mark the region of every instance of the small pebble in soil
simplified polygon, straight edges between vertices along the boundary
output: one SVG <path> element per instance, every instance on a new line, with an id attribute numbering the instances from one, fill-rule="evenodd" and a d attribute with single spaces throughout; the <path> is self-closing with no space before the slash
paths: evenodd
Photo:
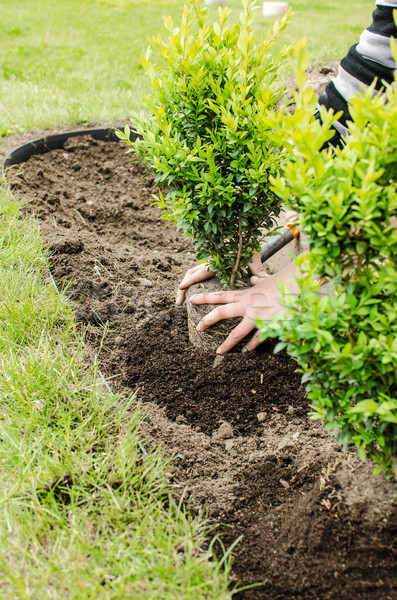
<path id="1" fill-rule="evenodd" d="M 259 422 L 261 422 L 265 421 L 267 417 L 267 413 L 265 412 L 260 412 L 257 414 L 257 418 Z"/>
<path id="2" fill-rule="evenodd" d="M 294 445 L 291 439 L 289 438 L 282 438 L 277 447 L 277 450 L 285 450 L 290 449 L 294 447 Z"/>
<path id="3" fill-rule="evenodd" d="M 285 489 L 289 489 L 290 488 L 290 484 L 286 481 L 282 479 L 279 479 L 280 483 Z"/>
<path id="4" fill-rule="evenodd" d="M 119 345 L 123 344 L 124 340 L 125 339 L 121 336 L 117 336 L 114 341 L 115 341 L 116 346 L 117 345 Z"/>
<path id="5" fill-rule="evenodd" d="M 234 434 L 232 426 L 227 422 L 223 422 L 220 426 L 218 430 L 213 432 L 213 438 L 218 439 L 228 439 L 232 438 Z"/>
<path id="6" fill-rule="evenodd" d="M 146 287 L 153 287 L 153 282 L 151 280 L 144 278 L 138 278 L 137 281 L 142 285 Z"/>

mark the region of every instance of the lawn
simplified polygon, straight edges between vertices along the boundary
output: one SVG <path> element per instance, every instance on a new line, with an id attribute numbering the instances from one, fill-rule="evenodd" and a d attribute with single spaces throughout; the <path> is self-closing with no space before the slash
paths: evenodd
<path id="1" fill-rule="evenodd" d="M 0 598 L 131 598 L 148 599 L 157 598 L 228 598 L 230 558 L 211 560 L 212 550 L 204 540 L 208 529 L 206 523 L 175 509 L 168 495 L 166 478 L 167 464 L 159 451 L 142 457 L 138 442 L 142 416 L 135 398 L 109 395 L 98 377 L 97 364 L 87 360 L 82 332 L 65 297 L 56 293 L 47 275 L 49 258 L 37 225 L 22 216 L 22 204 L 11 196 L 5 181 L 0 188 L 0 354 L 2 375 L 0 386 L 1 491 L 0 496 Z M 0 135 L 21 131 L 127 119 L 132 108 L 140 107 L 147 83 L 139 61 L 149 37 L 160 29 L 163 14 L 171 14 L 177 21 L 181 8 L 180 2 L 139 2 L 128 0 L 22 0 L 1 2 L 0 45 Z M 308 36 L 313 63 L 320 64 L 339 59 L 369 23 L 373 1 L 345 3 L 340 0 L 320 3 L 299 0 L 290 2 L 296 14 L 281 44 Z M 272 23 L 261 18 L 258 24 L 265 31 Z M 240 2 L 233 0 L 228 5 L 237 10 Z"/>
<path id="2" fill-rule="evenodd" d="M 106 120 L 127 119 L 132 109 L 140 106 L 147 83 L 139 58 L 147 47 L 147 37 L 157 33 L 161 26 L 163 14 L 171 14 L 177 23 L 181 10 L 181 4 L 175 0 L 157 2 L 129 0 L 20 0 L 16 3 L 1 1 L 0 43 L 2 50 L 0 61 L 0 133 Z M 345 2 L 341 0 L 330 0 L 326 2 L 311 2 L 307 0 L 293 0 L 290 4 L 296 13 L 280 44 L 307 37 L 313 63 L 321 64 L 342 58 L 351 44 L 357 42 L 362 29 L 369 25 L 374 4 L 371 0 Z M 258 26 L 264 33 L 273 22 L 262 17 L 258 21 Z M 238 15 L 239 0 L 230 0 L 228 6 Z"/>

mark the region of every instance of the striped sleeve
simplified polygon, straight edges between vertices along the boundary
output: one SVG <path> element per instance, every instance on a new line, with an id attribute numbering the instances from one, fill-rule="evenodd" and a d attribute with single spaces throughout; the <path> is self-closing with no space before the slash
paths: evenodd
<path id="1" fill-rule="evenodd" d="M 370 86 L 376 78 L 375 90 L 379 90 L 384 86 L 384 82 L 393 83 L 396 66 L 391 50 L 390 43 L 390 37 L 397 38 L 397 29 L 393 17 L 393 9 L 397 9 L 397 0 L 377 0 L 375 9 L 372 16 L 374 21 L 361 35 L 359 43 L 351 47 L 348 53 L 341 61 L 337 77 L 330 81 L 325 90 L 325 95 L 320 96 L 319 103 L 327 108 L 333 108 L 335 112 L 343 111 L 343 115 L 333 125 L 337 133 L 331 141 L 332 145 L 340 142 L 340 138 L 346 136 L 348 132 L 346 121 L 350 118 L 348 106 L 349 100 L 364 88 Z"/>

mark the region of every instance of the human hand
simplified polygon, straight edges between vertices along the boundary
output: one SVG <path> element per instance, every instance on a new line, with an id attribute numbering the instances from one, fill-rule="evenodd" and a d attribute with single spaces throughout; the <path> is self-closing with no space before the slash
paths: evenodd
<path id="1" fill-rule="evenodd" d="M 181 305 L 185 299 L 186 291 L 190 286 L 194 284 L 211 278 L 215 276 L 215 272 L 211 270 L 208 264 L 201 263 L 190 269 L 186 273 L 181 283 L 179 284 L 176 299 L 176 305 Z"/>
<path id="2" fill-rule="evenodd" d="M 241 321 L 231 332 L 227 338 L 217 350 L 217 354 L 223 354 L 230 350 L 255 328 L 255 318 L 269 320 L 275 315 L 285 311 L 284 307 L 280 302 L 279 282 L 287 282 L 289 278 L 295 274 L 296 265 L 292 263 L 277 274 L 265 277 L 254 276 L 252 279 L 254 283 L 253 287 L 242 290 L 234 290 L 199 294 L 194 296 L 189 300 L 194 304 L 221 304 L 210 312 L 198 323 L 197 330 L 202 331 L 221 320 L 236 317 L 242 317 Z M 242 351 L 254 350 L 260 343 L 258 330 Z M 294 293 L 296 289 L 296 281 L 292 280 L 289 284 L 290 292 Z"/>
<path id="3" fill-rule="evenodd" d="M 258 283 L 260 279 L 266 278 L 270 277 L 264 267 L 259 254 L 254 254 L 251 259 L 248 265 L 252 275 L 251 280 L 252 284 Z"/>
<path id="4" fill-rule="evenodd" d="M 203 263 L 195 266 L 187 271 L 181 283 L 179 284 L 176 299 L 176 304 L 181 305 L 184 301 L 187 289 L 192 285 L 211 278 L 215 276 L 215 272 L 211 270 L 208 264 L 204 264 Z M 260 278 L 269 277 L 263 266 L 259 254 L 254 254 L 249 264 L 250 270 L 254 277 L 251 278 L 251 283 L 255 283 Z"/>

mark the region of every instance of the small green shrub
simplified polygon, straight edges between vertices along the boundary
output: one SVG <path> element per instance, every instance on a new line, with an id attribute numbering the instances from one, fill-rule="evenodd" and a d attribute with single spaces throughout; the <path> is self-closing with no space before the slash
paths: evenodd
<path id="1" fill-rule="evenodd" d="M 284 157 L 283 145 L 270 140 L 266 115 L 286 102 L 280 81 L 287 55 L 286 47 L 274 57 L 270 51 L 276 37 L 286 27 L 287 17 L 262 41 L 256 41 L 253 26 L 253 0 L 243 0 L 244 9 L 236 24 L 227 25 L 230 10 L 218 8 L 219 22 L 209 23 L 208 11 L 194 0 L 190 6 L 185 6 L 180 27 L 174 27 L 171 17 L 165 17 L 163 33 L 151 40 L 151 47 L 142 62 L 151 79 L 152 95 L 145 100 L 152 116 L 134 115 L 137 131 L 142 137 L 133 146 L 154 173 L 156 182 L 169 190 L 165 197 L 161 193 L 156 201 L 164 211 L 164 218 L 173 222 L 188 236 L 193 237 L 198 259 L 207 261 L 220 278 L 231 287 L 244 274 L 252 253 L 260 248 L 261 228 L 269 231 L 280 211 L 280 199 L 269 189 L 269 176 L 276 173 Z M 155 53 L 159 65 L 150 62 L 151 48 Z M 128 141 L 128 127 L 124 134 L 119 132 L 121 139 Z"/>
<path id="2" fill-rule="evenodd" d="M 280 338 L 279 348 L 284 347 L 298 362 L 308 387 L 314 418 L 322 418 L 327 427 L 339 429 L 338 440 L 344 444 L 355 444 L 362 459 L 370 455 L 378 464 L 375 475 L 385 467 L 387 476 L 397 469 L 397 237 L 395 216 L 397 212 L 397 87 L 388 87 L 382 95 L 373 96 L 373 87 L 352 101 L 350 133 L 343 148 L 321 150 L 324 141 L 330 137 L 330 128 L 334 115 L 323 112 L 323 125 L 314 120 L 308 107 L 314 97 L 311 90 L 303 91 L 304 75 L 298 67 L 301 89 L 297 96 L 297 113 L 293 116 L 277 117 L 274 127 L 274 136 L 282 136 L 287 129 L 296 151 L 280 175 L 273 180 L 273 192 L 294 204 L 299 211 L 301 225 L 310 238 L 310 255 L 299 259 L 302 274 L 299 279 L 300 295 L 291 299 L 284 287 L 284 302 L 289 307 L 279 323 L 261 324 L 262 340 L 271 335 Z M 319 289 L 324 280 L 328 281 L 329 293 L 323 294 Z"/>

